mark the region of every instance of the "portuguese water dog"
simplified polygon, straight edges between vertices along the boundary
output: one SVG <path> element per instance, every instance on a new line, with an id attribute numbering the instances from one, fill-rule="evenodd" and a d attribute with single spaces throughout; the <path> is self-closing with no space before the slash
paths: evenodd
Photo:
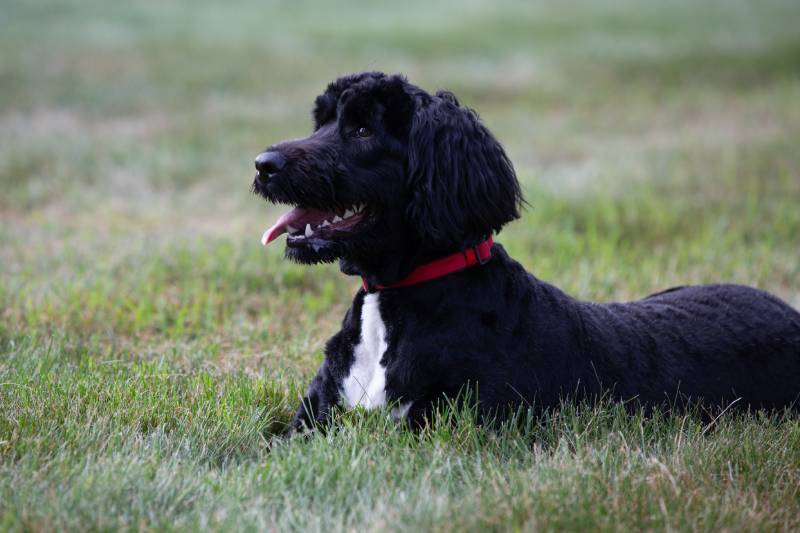
<path id="1" fill-rule="evenodd" d="M 523 197 L 512 164 L 500 144 L 470 109 L 462 107 L 451 92 L 427 93 L 400 76 L 369 72 L 337 78 L 314 103 L 314 131 L 309 137 L 277 143 L 257 156 L 253 191 L 271 202 L 292 206 L 263 234 L 263 245 L 287 232 L 286 256 L 305 264 L 338 261 L 342 272 L 364 279 L 337 333 L 326 343 L 324 360 L 292 422 L 292 432 L 329 422 L 333 406 L 375 408 L 389 404 L 392 415 L 417 427 L 425 424 L 442 397 L 456 398 L 467 387 L 473 387 L 481 415 L 495 417 L 514 407 L 552 408 L 563 398 L 595 398 L 605 395 L 654 407 L 681 398 L 708 407 L 742 406 L 771 409 L 794 407 L 800 391 L 800 314 L 778 298 L 755 288 L 726 284 L 678 287 L 629 303 L 599 304 L 579 301 L 529 273 L 491 239 L 503 225 L 519 217 Z"/>

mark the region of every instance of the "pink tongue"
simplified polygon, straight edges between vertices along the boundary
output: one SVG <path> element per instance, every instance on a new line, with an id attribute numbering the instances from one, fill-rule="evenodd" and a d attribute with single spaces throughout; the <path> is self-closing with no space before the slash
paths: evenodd
<path id="1" fill-rule="evenodd" d="M 315 226 L 327 217 L 333 216 L 330 212 L 314 209 L 305 209 L 297 207 L 284 214 L 277 220 L 273 226 L 266 230 L 262 237 L 262 245 L 266 246 L 280 235 L 288 231 L 287 227 L 291 226 L 296 229 L 303 229 L 309 223 Z"/>

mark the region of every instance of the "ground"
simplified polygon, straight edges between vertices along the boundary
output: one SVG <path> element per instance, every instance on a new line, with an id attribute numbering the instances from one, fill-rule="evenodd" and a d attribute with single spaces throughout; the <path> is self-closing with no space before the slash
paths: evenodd
<path id="1" fill-rule="evenodd" d="M 756 285 L 800 307 L 800 3 L 792 0 L 636 2 L 621 0 L 544 3 L 490 2 L 209 2 L 7 1 L 0 16 L 0 443 L 0 529 L 246 529 L 359 530 L 598 529 L 797 530 L 800 526 L 800 420 L 796 414 L 723 414 L 710 425 L 697 412 L 631 416 L 620 405 L 570 405 L 537 420 L 524 413 L 498 432 L 475 427 L 469 412 L 445 410 L 431 429 L 415 435 L 388 422 L 386 412 L 341 414 L 330 433 L 290 442 L 278 437 L 360 281 L 341 275 L 335 266 L 301 267 L 282 260 L 280 245 L 264 250 L 258 240 L 277 212 L 249 193 L 253 157 L 267 144 L 310 131 L 310 102 L 331 78 L 367 68 L 403 72 L 426 89 L 450 88 L 480 115 L 510 152 L 530 205 L 497 239 L 536 275 L 581 298 L 602 301 L 633 299 L 678 284 L 726 281 Z"/>

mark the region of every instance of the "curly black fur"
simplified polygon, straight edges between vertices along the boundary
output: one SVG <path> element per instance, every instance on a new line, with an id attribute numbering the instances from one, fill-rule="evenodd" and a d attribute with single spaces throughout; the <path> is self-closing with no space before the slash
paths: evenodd
<path id="1" fill-rule="evenodd" d="M 650 407 L 681 398 L 721 407 L 738 399 L 741 406 L 775 408 L 793 405 L 800 393 L 800 314 L 777 298 L 757 289 L 729 284 L 675 288 L 635 302 L 603 305 L 578 301 L 528 273 L 496 243 L 491 261 L 423 284 L 371 294 L 385 328 L 379 367 L 385 372 L 385 401 L 408 405 L 402 415 L 421 425 L 441 397 L 457 395 L 467 385 L 475 385 L 482 412 L 495 414 L 524 403 L 549 408 L 568 395 L 579 398 L 610 394 L 619 399 L 635 398 Z M 315 130 L 308 138 L 278 143 L 267 150 L 280 152 L 289 163 L 276 175 L 256 177 L 253 190 L 273 202 L 334 211 L 365 203 L 367 216 L 350 232 L 288 237 L 287 257 L 305 263 L 339 260 L 343 273 L 361 275 L 371 284 L 389 284 L 404 277 L 417 265 L 474 245 L 519 216 L 522 195 L 512 165 L 499 143 L 471 110 L 460 105 L 451 92 L 428 93 L 399 77 L 370 72 L 338 78 L 317 98 L 313 114 Z M 367 293 L 360 289 L 338 332 L 326 345 L 326 358 L 293 422 L 294 429 L 329 419 L 330 408 L 342 402 L 344 384 L 358 356 Z"/>
<path id="2" fill-rule="evenodd" d="M 444 91 L 432 96 L 407 82 L 403 77 L 370 72 L 338 78 L 316 100 L 314 111 L 315 132 L 307 138 L 283 142 L 268 148 L 285 154 L 289 163 L 284 171 L 269 180 L 255 178 L 254 190 L 272 202 L 324 209 L 339 209 L 362 202 L 369 206 L 370 218 L 355 238 L 344 234 L 333 240 L 289 243 L 287 257 L 303 263 L 328 262 L 338 259 L 344 273 L 364 275 L 373 283 L 386 284 L 405 276 L 417 265 L 481 241 L 493 230 L 498 231 L 506 223 L 519 217 L 520 189 L 512 166 L 501 146 L 479 121 L 474 111 L 460 106 L 453 95 Z M 352 134 L 360 126 L 368 126 L 373 134 L 364 140 Z"/>

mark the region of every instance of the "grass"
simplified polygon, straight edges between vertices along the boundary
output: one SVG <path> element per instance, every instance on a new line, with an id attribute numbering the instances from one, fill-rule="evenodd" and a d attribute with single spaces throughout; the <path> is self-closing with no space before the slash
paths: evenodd
<path id="1" fill-rule="evenodd" d="M 800 528 L 800 421 L 795 413 L 725 414 L 709 426 L 697 412 L 631 416 L 619 404 L 565 405 L 539 420 L 525 413 L 496 432 L 476 427 L 471 413 L 445 408 L 431 429 L 415 435 L 388 422 L 385 411 L 339 413 L 334 431 L 291 442 L 279 436 L 359 283 L 331 266 L 307 268 L 282 262 L 280 249 L 262 250 L 257 241 L 275 211 L 248 194 L 252 158 L 264 145 L 308 131 L 312 98 L 337 74 L 369 68 L 403 72 L 426 89 L 450 88 L 478 112 L 510 151 L 531 207 L 497 238 L 530 270 L 578 297 L 600 301 L 633 299 L 672 285 L 724 281 L 757 285 L 800 307 L 800 36 L 800 5 L 787 0 L 687 2 L 437 3 L 314 2 L 217 4 L 206 1 L 114 4 L 88 0 L 60 3 L 9 0 L 0 16 L 0 340 L 0 530 L 217 529 L 390 530 L 567 529 L 795 530 Z"/>

